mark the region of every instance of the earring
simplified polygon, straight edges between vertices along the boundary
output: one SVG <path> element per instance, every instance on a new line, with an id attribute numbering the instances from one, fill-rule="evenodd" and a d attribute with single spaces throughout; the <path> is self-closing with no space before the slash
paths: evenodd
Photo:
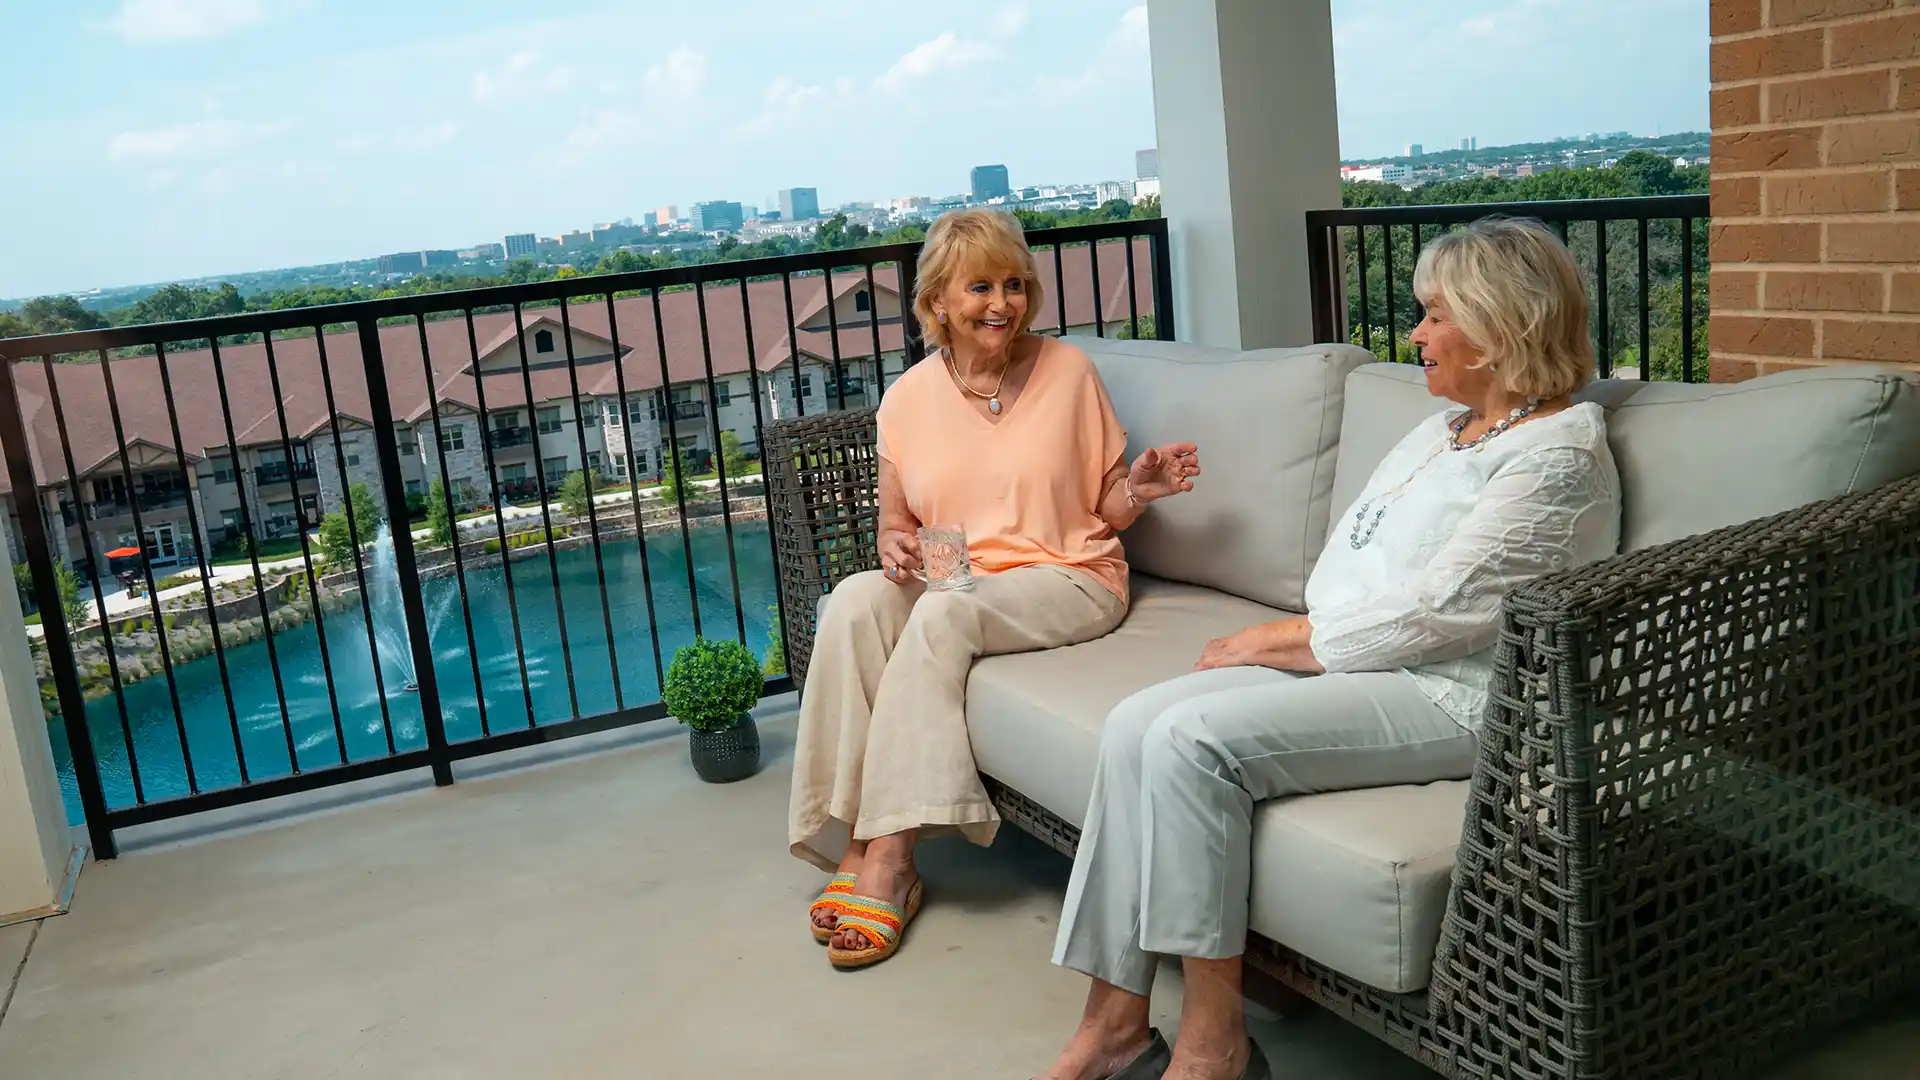
<path id="1" fill-rule="evenodd" d="M 945 324 L 946 318 L 944 312 L 937 313 L 937 321 L 941 324 Z"/>

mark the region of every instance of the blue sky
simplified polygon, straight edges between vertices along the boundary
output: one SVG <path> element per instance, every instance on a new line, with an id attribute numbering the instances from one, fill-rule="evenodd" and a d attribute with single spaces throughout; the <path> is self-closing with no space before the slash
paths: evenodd
<path id="1" fill-rule="evenodd" d="M 571 4 L 558 16 L 517 0 L 5 0 L 6 64 L 0 66 L 0 215 L 0 297 L 307 264 L 424 247 L 461 247 L 512 231 L 554 232 L 714 197 L 761 204 L 780 186 L 818 186 L 823 202 L 962 191 L 969 165 L 1005 161 L 1016 184 L 1130 177 L 1135 149 L 1154 144 L 1146 7 L 1131 0 L 986 0 L 973 6 L 848 0 L 643 0 Z M 1586 131 L 1705 128 L 1707 104 L 1707 2 L 1680 0 L 1333 0 L 1343 155 L 1395 154 L 1409 141 L 1437 148 L 1476 134 L 1484 146 Z"/>

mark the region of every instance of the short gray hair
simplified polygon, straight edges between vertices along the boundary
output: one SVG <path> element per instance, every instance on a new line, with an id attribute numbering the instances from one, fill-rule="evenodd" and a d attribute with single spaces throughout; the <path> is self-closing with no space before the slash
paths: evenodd
<path id="1" fill-rule="evenodd" d="M 1510 392 L 1548 400 L 1580 389 L 1594 377 L 1595 355 L 1589 336 L 1589 304 L 1577 264 L 1564 242 L 1536 220 L 1489 217 L 1435 239 L 1423 250 L 1414 274 L 1414 294 L 1425 305 L 1442 298 L 1466 337 Z"/>

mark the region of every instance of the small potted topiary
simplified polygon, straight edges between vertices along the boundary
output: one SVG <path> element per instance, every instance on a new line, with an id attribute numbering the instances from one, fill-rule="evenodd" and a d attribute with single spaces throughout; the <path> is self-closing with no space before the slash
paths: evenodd
<path id="1" fill-rule="evenodd" d="M 741 643 L 731 640 L 712 641 L 703 638 L 677 649 L 666 675 L 662 698 L 670 714 L 689 726 L 690 755 L 696 774 L 709 783 L 727 783 L 747 778 L 759 770 L 760 746 L 756 724 L 750 711 L 762 694 L 763 680 L 758 659 Z"/>

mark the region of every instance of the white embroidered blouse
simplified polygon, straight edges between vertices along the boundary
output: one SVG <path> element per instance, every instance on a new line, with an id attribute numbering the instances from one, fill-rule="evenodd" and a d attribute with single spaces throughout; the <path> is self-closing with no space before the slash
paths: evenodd
<path id="1" fill-rule="evenodd" d="M 1353 506 L 1333 521 L 1327 543 L 1306 588 L 1313 654 L 1329 673 L 1405 669 L 1431 698 L 1462 725 L 1476 730 L 1488 701 L 1503 598 L 1527 580 L 1616 554 L 1620 535 L 1620 483 L 1606 439 L 1604 411 L 1586 402 L 1516 427 L 1470 450 L 1448 449 L 1448 421 L 1460 414 L 1453 408 L 1424 421 L 1385 457 Z"/>

